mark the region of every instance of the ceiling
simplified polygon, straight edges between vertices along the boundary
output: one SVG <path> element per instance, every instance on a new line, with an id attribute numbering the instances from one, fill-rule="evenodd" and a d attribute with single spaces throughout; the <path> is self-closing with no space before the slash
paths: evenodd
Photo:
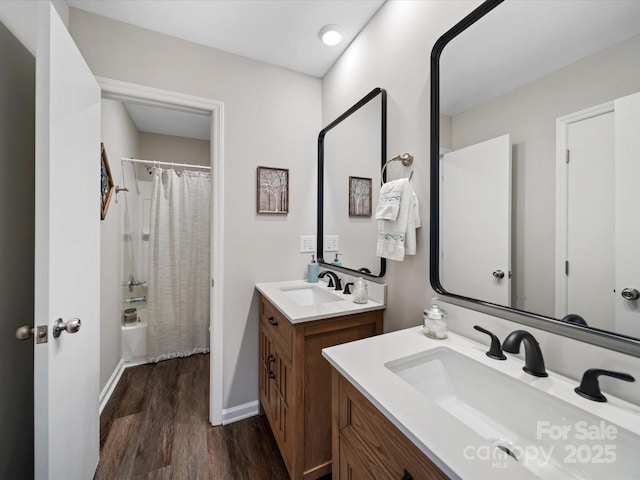
<path id="1" fill-rule="evenodd" d="M 116 20 L 263 62 L 321 78 L 331 67 L 350 43 L 379 9 L 386 0 L 108 0 L 66 0 L 70 6 Z M 319 38 L 319 29 L 328 24 L 339 25 L 343 35 L 342 43 L 331 47 L 324 45 Z"/>
<path id="2" fill-rule="evenodd" d="M 71 7 L 161 33 L 316 77 L 323 77 L 346 48 L 383 4 L 385 0 L 108 0 L 66 0 Z M 210 137 L 210 116 L 133 103 L 124 103 L 138 131 L 206 140 Z M 320 29 L 327 24 L 338 25 L 343 35 L 342 43 L 332 47 L 324 45 L 319 38 Z"/>
<path id="3" fill-rule="evenodd" d="M 207 46 L 317 77 L 323 77 L 346 48 L 383 4 L 384 0 L 67 0 L 72 7 Z M 441 102 L 442 111 L 454 115 L 497 95 L 539 78 L 559 68 L 640 32 L 640 0 L 563 2 L 538 0 L 534 2 L 507 2 L 446 47 L 441 60 Z M 204 139 L 209 137 L 209 118 L 201 115 L 160 109 L 150 106 L 126 105 L 139 131 Z M 326 24 L 339 24 L 344 35 L 343 42 L 330 48 L 319 41 L 319 30 Z M 542 56 L 537 52 L 541 40 L 544 48 Z M 604 25 L 616 25 L 614 30 L 603 30 Z M 511 74 L 505 74 L 505 65 L 509 65 Z M 540 33 L 539 25 L 544 25 L 544 35 Z M 571 18 L 570 28 L 563 22 Z M 472 75 L 474 82 L 466 81 Z M 187 124 L 195 126 L 184 129 Z"/>
<path id="4" fill-rule="evenodd" d="M 183 111 L 138 103 L 124 102 L 126 108 L 138 131 L 143 132 L 182 137 L 203 140 L 210 140 L 210 116 L 208 115 Z"/>

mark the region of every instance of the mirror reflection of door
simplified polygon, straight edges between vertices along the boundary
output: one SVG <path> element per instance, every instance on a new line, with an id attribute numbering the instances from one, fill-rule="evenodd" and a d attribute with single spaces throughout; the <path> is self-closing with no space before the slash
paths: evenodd
<path id="1" fill-rule="evenodd" d="M 612 330 L 614 314 L 614 171 L 611 167 L 614 161 L 613 137 L 614 131 L 614 116 L 613 111 L 570 123 L 567 129 L 567 147 L 568 153 L 566 194 L 567 198 L 567 249 L 564 272 L 567 288 L 565 298 L 566 309 L 559 317 L 569 313 L 581 315 L 590 326 Z"/>
<path id="2" fill-rule="evenodd" d="M 638 145 L 637 119 L 640 115 L 640 92 L 620 99 L 563 117 L 559 119 L 558 198 L 557 296 L 556 316 L 560 318 L 568 314 L 577 314 L 584 318 L 589 326 L 637 337 L 640 317 L 639 301 L 622 297 L 623 290 L 640 289 L 640 254 L 636 253 L 640 244 L 640 230 L 634 210 L 640 203 L 640 191 L 637 187 L 637 180 L 640 176 L 640 164 L 637 157 Z"/>
<path id="3" fill-rule="evenodd" d="M 640 92 L 615 100 L 615 157 L 616 161 L 615 174 L 615 245 L 616 259 L 615 268 L 616 272 L 615 283 L 615 331 L 625 335 L 636 337 L 640 337 L 640 299 L 625 299 L 622 295 L 625 289 L 640 290 L 640 226 L 638 210 L 640 203 L 640 189 L 637 182 L 640 177 L 640 121 Z"/>
<path id="4" fill-rule="evenodd" d="M 498 137 L 445 154 L 441 161 L 440 176 L 440 277 L 442 286 L 448 291 L 473 298 L 479 298 L 492 303 L 509 306 L 511 295 L 511 150 L 509 134 Z"/>

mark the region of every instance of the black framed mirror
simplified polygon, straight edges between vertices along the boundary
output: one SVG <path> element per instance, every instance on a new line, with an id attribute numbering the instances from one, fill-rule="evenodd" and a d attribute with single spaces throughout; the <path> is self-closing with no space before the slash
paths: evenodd
<path id="1" fill-rule="evenodd" d="M 640 293 L 640 254 L 635 254 L 639 219 L 622 206 L 640 204 L 637 182 L 640 170 L 632 160 L 640 113 L 640 5 L 637 1 L 606 2 L 597 0 L 544 2 L 533 0 L 488 0 L 439 38 L 431 52 L 430 281 L 435 292 L 455 304 L 621 352 L 640 357 Z"/>
<path id="2" fill-rule="evenodd" d="M 318 139 L 317 240 L 317 256 L 319 264 L 359 276 L 378 278 L 385 276 L 386 260 L 376 255 L 377 223 L 372 209 L 379 194 L 381 184 L 385 179 L 385 172 L 380 172 L 386 159 L 387 98 L 385 89 L 375 88 L 319 132 Z"/>

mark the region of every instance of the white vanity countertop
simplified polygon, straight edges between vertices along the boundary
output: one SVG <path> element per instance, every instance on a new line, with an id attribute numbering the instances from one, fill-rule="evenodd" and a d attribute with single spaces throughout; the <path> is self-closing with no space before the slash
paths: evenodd
<path id="1" fill-rule="evenodd" d="M 256 289 L 263 295 L 293 324 L 326 318 L 385 309 L 386 291 L 386 285 L 368 282 L 369 301 L 365 304 L 353 303 L 351 294 L 345 294 L 332 288 L 328 288 L 326 283 L 321 278 L 318 283 L 311 284 L 304 280 L 263 283 L 256 284 Z M 312 305 L 303 306 L 293 301 L 282 292 L 284 291 L 299 288 L 313 287 L 323 290 L 340 298 L 340 300 Z"/>
<path id="2" fill-rule="evenodd" d="M 366 397 L 429 458 L 450 477 L 468 479 L 514 479 L 539 478 L 519 463 L 510 461 L 508 466 L 498 466 L 490 460 L 469 459 L 469 452 L 475 452 L 474 447 L 486 445 L 488 441 L 446 410 L 440 407 L 384 366 L 388 362 L 441 347 L 447 347 L 542 391 L 549 393 L 574 406 L 591 413 L 640 435 L 640 407 L 607 395 L 609 402 L 600 403 L 587 400 L 574 393 L 576 382 L 551 372 L 547 378 L 534 377 L 522 371 L 523 361 L 512 356 L 507 361 L 499 362 L 486 357 L 487 346 L 450 332 L 447 339 L 437 340 L 425 337 L 420 326 L 323 349 L 323 356 Z M 488 384 L 486 389 L 495 389 L 496 402 L 500 402 L 500 388 Z M 518 409 L 519 405 L 504 404 L 504 408 Z"/>

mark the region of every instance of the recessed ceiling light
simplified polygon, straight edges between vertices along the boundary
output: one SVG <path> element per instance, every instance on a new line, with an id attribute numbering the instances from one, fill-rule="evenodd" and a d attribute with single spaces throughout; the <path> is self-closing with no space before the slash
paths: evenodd
<path id="1" fill-rule="evenodd" d="M 339 44 L 342 39 L 342 35 L 340 29 L 337 25 L 326 25 L 320 30 L 319 35 L 323 43 L 329 46 L 333 46 Z"/>

